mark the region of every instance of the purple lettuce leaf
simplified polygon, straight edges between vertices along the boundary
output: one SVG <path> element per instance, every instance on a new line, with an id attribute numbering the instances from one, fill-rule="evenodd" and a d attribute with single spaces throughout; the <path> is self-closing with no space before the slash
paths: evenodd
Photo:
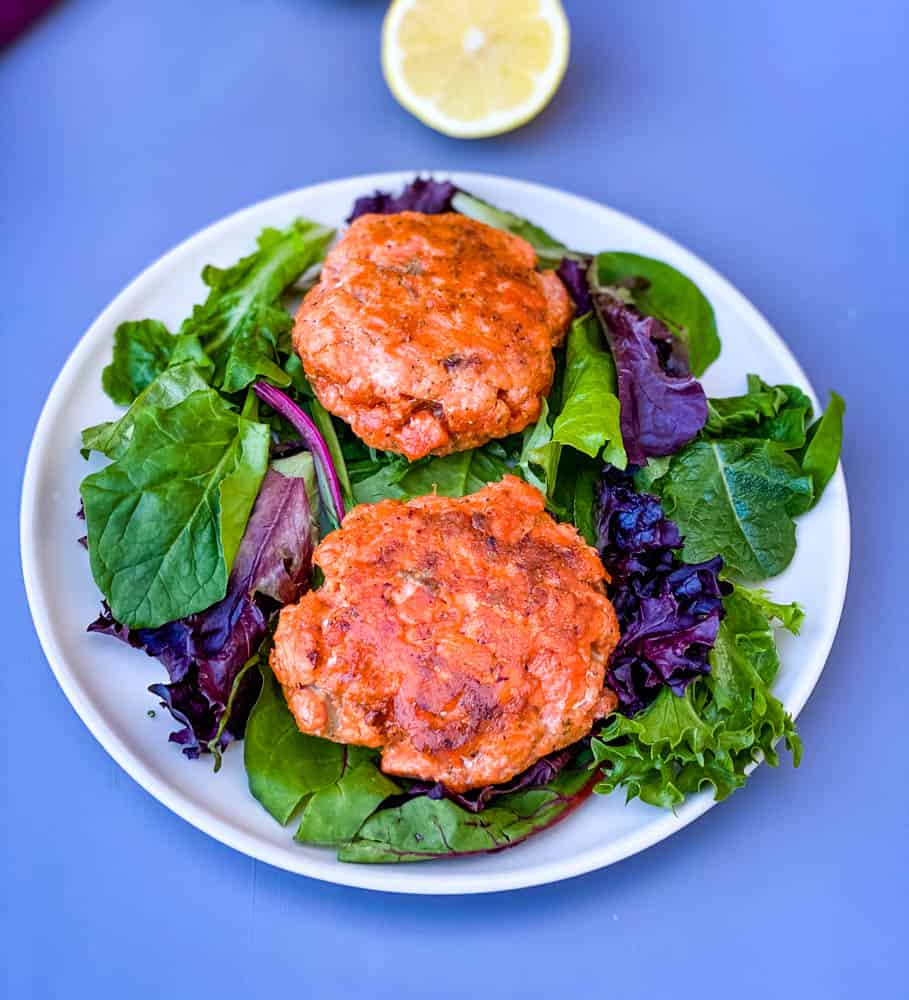
<path id="1" fill-rule="evenodd" d="M 593 306 L 588 283 L 587 274 L 590 264 L 590 258 L 581 259 L 564 257 L 555 271 L 565 285 L 576 307 L 576 315 L 581 316 L 592 311 Z"/>
<path id="2" fill-rule="evenodd" d="M 686 564 L 677 557 L 683 541 L 676 525 L 665 516 L 659 498 L 634 491 L 631 475 L 607 465 L 597 489 L 597 548 L 612 579 L 607 589 L 616 611 L 621 637 L 607 664 L 607 681 L 619 696 L 621 712 L 632 716 L 647 706 L 665 684 L 680 696 L 693 679 L 710 671 L 708 656 L 716 640 L 723 613 L 722 597 L 731 592 L 731 586 L 718 578 L 724 564 L 720 556 L 699 564 Z"/>
<path id="3" fill-rule="evenodd" d="M 642 315 L 636 308 L 608 292 L 595 292 L 592 298 L 616 364 L 619 396 L 621 405 L 621 429 L 629 462 L 640 466 L 646 464 L 647 458 L 673 454 L 694 438 L 705 424 L 708 410 L 705 394 L 700 384 L 689 372 L 683 346 L 658 319 Z"/>
<path id="4" fill-rule="evenodd" d="M 452 210 L 451 201 L 458 190 L 450 181 L 437 181 L 432 178 L 425 179 L 417 177 L 396 196 L 386 192 L 377 191 L 373 194 L 356 199 L 351 213 L 346 221 L 350 223 L 360 216 L 368 213 L 393 214 L 404 211 L 413 211 L 429 214 L 438 214 Z"/>
<path id="5" fill-rule="evenodd" d="M 266 474 L 232 568 L 225 597 L 205 611 L 154 629 L 130 629 L 115 620 L 105 604 L 101 615 L 87 630 L 109 634 L 159 659 L 167 671 L 171 683 L 152 685 L 150 689 L 183 727 L 169 737 L 192 759 L 209 749 L 223 750 L 233 739 L 241 738 L 258 689 L 257 671 L 251 671 L 236 685 L 244 666 L 255 655 L 265 637 L 271 615 L 278 606 L 296 601 L 309 585 L 315 541 L 315 526 L 305 476 L 285 475 L 273 466 Z M 231 713 L 222 727 L 222 719 L 229 704 Z"/>
<path id="6" fill-rule="evenodd" d="M 469 812 L 476 813 L 483 811 L 489 803 L 497 797 L 550 783 L 557 775 L 577 757 L 579 750 L 588 745 L 589 739 L 581 743 L 553 752 L 537 761 L 523 772 L 505 783 L 485 786 L 462 793 L 453 792 L 440 782 L 415 781 L 405 790 L 408 798 L 424 796 L 434 800 L 448 799 Z"/>

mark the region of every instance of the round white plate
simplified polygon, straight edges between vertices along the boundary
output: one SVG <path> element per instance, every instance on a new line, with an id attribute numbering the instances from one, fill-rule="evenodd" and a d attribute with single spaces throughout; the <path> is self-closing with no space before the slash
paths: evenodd
<path id="1" fill-rule="evenodd" d="M 674 814 L 635 802 L 624 806 L 622 794 L 592 798 L 562 823 L 511 850 L 496 854 L 414 865 L 362 866 L 339 863 L 330 850 L 298 845 L 248 794 L 240 749 L 231 749 L 219 774 L 213 774 L 211 758 L 188 762 L 166 738 L 174 724 L 163 709 L 151 720 L 146 711 L 158 705 L 146 686 L 164 678 L 158 662 L 104 636 L 86 634 L 85 627 L 98 613 L 99 599 L 84 550 L 75 543 L 81 527 L 75 516 L 80 478 L 102 462 L 86 463 L 79 455 L 79 429 L 113 417 L 117 411 L 101 390 L 100 371 L 109 360 L 114 330 L 123 320 L 156 317 L 174 329 L 206 292 L 198 275 L 205 264 L 228 265 L 251 250 L 263 226 L 285 226 L 298 215 L 339 226 L 357 196 L 379 188 L 397 190 L 414 175 L 410 172 L 357 177 L 321 184 L 271 199 L 218 222 L 168 253 L 131 283 L 90 327 L 66 363 L 51 392 L 36 429 L 25 473 L 21 515 L 21 546 L 26 587 L 38 635 L 62 689 L 86 725 L 115 760 L 152 795 L 190 823 L 239 851 L 289 871 L 340 884 L 411 893 L 471 893 L 503 890 L 555 881 L 606 866 L 664 839 L 704 813 L 714 803 L 706 792 L 692 797 Z M 590 250 L 629 250 L 666 260 L 690 276 L 702 289 L 715 308 L 724 350 L 703 381 L 712 396 L 742 392 L 746 373 L 756 371 L 769 381 L 795 383 L 811 393 L 809 382 L 785 344 L 744 297 L 698 258 L 656 231 L 612 209 L 545 187 L 487 175 L 437 173 L 487 200 L 533 220 L 570 246 Z M 802 636 L 779 635 L 783 665 L 775 690 L 793 716 L 802 708 L 822 670 L 833 641 L 844 600 L 848 569 L 850 532 L 845 481 L 839 469 L 818 507 L 799 522 L 797 556 L 787 571 L 771 583 L 778 600 L 801 600 L 808 615 Z"/>

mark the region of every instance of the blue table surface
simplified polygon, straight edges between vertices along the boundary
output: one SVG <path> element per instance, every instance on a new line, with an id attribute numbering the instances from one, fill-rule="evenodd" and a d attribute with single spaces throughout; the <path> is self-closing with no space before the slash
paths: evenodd
<path id="1" fill-rule="evenodd" d="M 566 4 L 575 34 L 569 72 L 554 102 L 535 122 L 511 135 L 472 143 L 437 136 L 401 110 L 386 91 L 379 70 L 380 0 L 158 0 L 154 3 L 67 0 L 0 55 L 0 317 L 5 383 L 0 401 L 8 467 L 3 479 L 2 596 L 8 630 L 0 679 L 4 724 L 2 951 L 10 998 L 250 995 L 409 997 L 595 995 L 618 997 L 906 997 L 907 810 L 905 621 L 907 480 L 905 466 L 909 138 L 907 133 L 909 13 L 904 0 L 732 3 L 722 0 Z M 287 189 L 351 173 L 410 167 L 473 169 L 541 181 L 602 200 L 667 231 L 726 274 L 781 330 L 821 393 L 836 387 L 849 402 L 845 460 L 853 512 L 853 568 L 845 615 L 826 672 L 799 721 L 807 749 L 801 770 L 760 768 L 746 790 L 670 840 L 620 865 L 564 883 L 495 897 L 399 898 L 326 885 L 271 869 L 218 844 L 171 814 L 122 773 L 84 728 L 57 687 L 33 632 L 18 568 L 17 514 L 22 470 L 32 429 L 55 374 L 94 316 L 134 275 L 172 245 L 226 213 Z"/>

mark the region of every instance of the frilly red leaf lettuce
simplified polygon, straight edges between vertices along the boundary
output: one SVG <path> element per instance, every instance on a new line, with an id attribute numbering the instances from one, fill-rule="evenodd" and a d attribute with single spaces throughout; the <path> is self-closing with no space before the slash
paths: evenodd
<path id="1" fill-rule="evenodd" d="M 393 214 L 404 211 L 414 211 L 429 214 L 436 214 L 453 210 L 450 202 L 459 189 L 449 181 L 437 181 L 431 178 L 423 178 L 417 177 L 396 196 L 387 192 L 377 191 L 372 194 L 357 198 L 347 222 L 352 222 L 361 215 L 372 213 L 383 214 Z"/>
<path id="2" fill-rule="evenodd" d="M 575 305 L 577 316 L 581 316 L 593 310 L 593 306 L 587 278 L 587 272 L 590 265 L 590 258 L 581 259 L 564 257 L 556 269 L 556 273 L 565 285 Z"/>
<path id="3" fill-rule="evenodd" d="M 504 784 L 489 785 L 461 793 L 453 792 L 440 782 L 414 781 L 408 787 L 405 794 L 409 797 L 425 796 L 434 800 L 447 799 L 471 813 L 481 813 L 493 799 L 533 787 L 547 785 L 563 770 L 577 758 L 579 751 L 585 747 L 588 741 L 581 744 L 555 751 L 537 761 L 523 772 Z"/>
<path id="4" fill-rule="evenodd" d="M 616 611 L 621 637 L 607 664 L 607 681 L 619 696 L 621 712 L 632 716 L 646 707 L 664 685 L 680 696 L 695 677 L 710 671 L 708 657 L 716 639 L 723 612 L 722 597 L 732 589 L 718 578 L 723 565 L 720 557 L 698 564 L 684 564 L 676 554 L 683 542 L 676 525 L 665 517 L 659 498 L 633 490 L 631 475 L 607 465 L 599 484 L 596 511 L 597 548 L 612 579 L 607 589 Z"/>
<path id="5" fill-rule="evenodd" d="M 636 308 L 610 292 L 602 291 L 593 293 L 592 299 L 615 360 L 621 409 L 621 430 L 629 462 L 644 466 L 648 458 L 673 454 L 694 438 L 705 424 L 708 414 L 706 396 L 700 384 L 689 372 L 683 346 L 657 318 L 642 315 Z"/>
<path id="6" fill-rule="evenodd" d="M 267 632 L 269 617 L 279 605 L 296 601 L 309 585 L 315 539 L 311 458 L 305 454 L 277 462 L 267 471 L 231 571 L 226 596 L 207 610 L 153 629 L 130 629 L 115 620 L 105 604 L 101 616 L 88 627 L 89 631 L 110 634 L 160 660 L 167 671 L 171 682 L 150 687 L 183 728 L 170 736 L 191 759 L 208 750 L 223 750 L 231 740 L 242 737 L 247 717 L 258 692 L 258 674 L 253 670 L 235 691 L 243 667 L 255 656 Z M 228 720 L 222 720 L 229 705 L 231 710 Z"/>

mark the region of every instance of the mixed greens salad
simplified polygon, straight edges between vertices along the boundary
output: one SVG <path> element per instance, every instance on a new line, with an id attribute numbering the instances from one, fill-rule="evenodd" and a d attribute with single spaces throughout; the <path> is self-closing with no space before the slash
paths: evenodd
<path id="1" fill-rule="evenodd" d="M 624 252 L 582 253 L 568 248 L 531 223 L 443 182 L 418 178 L 396 196 L 379 192 L 357 200 L 352 212 L 456 211 L 528 239 L 542 268 L 556 269 L 578 308 L 538 422 L 522 433 L 466 452 L 412 461 L 368 448 L 317 402 L 290 340 L 292 305 L 315 279 L 334 232 L 307 219 L 261 233 L 255 251 L 228 269 L 205 268 L 208 296 L 174 333 L 154 318 L 121 324 L 102 381 L 106 393 L 126 410 L 117 420 L 88 428 L 82 433 L 83 451 L 109 460 L 82 480 L 81 493 L 91 571 L 105 601 L 90 631 L 108 633 L 159 659 L 169 678 L 150 689 L 179 724 L 170 737 L 190 759 L 211 754 L 216 772 L 229 745 L 241 738 L 250 792 L 282 826 L 294 822 L 296 841 L 332 846 L 346 862 L 395 862 L 454 856 L 509 847 L 562 818 L 592 793 L 623 792 L 668 809 L 706 787 L 720 800 L 743 785 L 752 761 L 778 762 L 776 744 L 783 739 L 797 766 L 802 749 L 792 721 L 771 689 L 779 667 L 775 631 L 798 632 L 803 612 L 747 585 L 780 574 L 794 557 L 797 518 L 815 505 L 838 465 L 845 405 L 836 393 L 820 417 L 798 386 L 772 385 L 749 373 L 740 396 L 708 399 L 698 379 L 721 352 L 713 309 L 691 280 L 664 262 Z M 552 516 L 573 523 L 604 560 L 622 635 L 606 669 L 620 707 L 579 744 L 551 754 L 506 784 L 455 794 L 438 784 L 390 778 L 379 769 L 379 752 L 301 734 L 267 665 L 276 611 L 318 584 L 311 559 L 315 545 L 356 504 L 432 493 L 462 497 L 508 473 L 523 477 L 544 492 Z"/>

